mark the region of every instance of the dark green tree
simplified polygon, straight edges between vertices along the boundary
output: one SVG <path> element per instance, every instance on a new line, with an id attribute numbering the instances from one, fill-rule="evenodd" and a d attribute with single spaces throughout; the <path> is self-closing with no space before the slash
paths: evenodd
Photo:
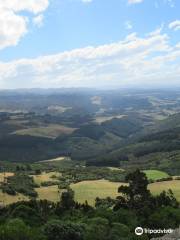
<path id="1" fill-rule="evenodd" d="M 45 236 L 42 235 L 40 231 L 38 231 L 35 229 L 33 229 L 28 226 L 20 219 L 12 219 L 3 225 L 0 225 L 0 240 L 45 240 Z"/>
<path id="2" fill-rule="evenodd" d="M 175 197 L 174 196 L 174 195 L 171 189 L 170 188 L 167 192 L 165 191 L 161 192 L 158 196 L 157 195 L 155 199 L 156 201 L 156 205 L 160 207 L 165 206 L 171 206 L 176 208 L 180 205 L 179 204 Z"/>
<path id="3" fill-rule="evenodd" d="M 42 222 L 42 219 L 38 212 L 35 209 L 25 205 L 21 204 L 19 206 L 15 207 L 11 213 L 11 217 L 13 218 L 17 218 L 21 219 L 27 224 L 32 226 L 35 225 L 39 224 L 39 226 Z"/>
<path id="4" fill-rule="evenodd" d="M 83 240 L 84 238 L 84 227 L 82 224 L 67 222 L 63 222 L 56 220 L 52 220 L 45 225 L 44 230 L 46 237 L 47 235 L 47 240 Z"/>
<path id="5" fill-rule="evenodd" d="M 74 193 L 72 189 L 68 188 L 67 191 L 63 192 L 61 196 L 60 204 L 63 209 L 67 210 L 72 209 L 75 205 L 74 197 Z"/>
<path id="6" fill-rule="evenodd" d="M 107 219 L 105 218 L 99 217 L 95 217 L 97 218 L 93 218 L 88 221 L 88 225 L 86 233 L 86 237 L 84 238 L 87 240 L 108 240 L 109 228 L 109 223 Z"/>
<path id="7" fill-rule="evenodd" d="M 148 185 L 148 180 L 145 174 L 138 169 L 137 170 L 133 172 L 128 174 L 125 179 L 129 184 L 130 185 L 126 186 L 123 185 L 119 187 L 118 192 L 123 195 L 117 198 L 119 199 L 119 200 L 116 206 L 117 207 L 125 207 L 135 209 L 137 209 L 141 207 L 149 200 L 151 196 L 150 192 L 147 187 Z"/>

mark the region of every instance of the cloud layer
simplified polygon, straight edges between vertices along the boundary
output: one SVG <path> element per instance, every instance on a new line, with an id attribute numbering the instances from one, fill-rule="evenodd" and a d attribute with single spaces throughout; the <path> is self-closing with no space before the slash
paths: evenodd
<path id="1" fill-rule="evenodd" d="M 135 4 L 143 2 L 145 0 L 128 0 L 128 3 L 131 4 Z"/>
<path id="2" fill-rule="evenodd" d="M 48 5 L 48 0 L 28 0 L 24 1 L 14 0 L 2 0 L 4 1 L 0 1 L 0 49 L 2 49 L 9 46 L 13 46 L 17 45 L 20 39 L 26 34 L 27 30 L 27 25 L 29 18 L 21 15 L 20 13 L 23 11 L 32 13 L 36 15 L 36 14 L 41 13 L 47 9 Z"/>
<path id="3" fill-rule="evenodd" d="M 96 47 L 90 46 L 85 48 L 77 49 L 60 53 L 54 55 L 44 56 L 32 59 L 22 59 L 9 62 L 0 62 L 0 88 L 53 87 L 106 87 L 113 86 L 144 85 L 177 84 L 180 80 L 180 42 L 171 46 L 169 35 L 162 33 L 162 28 L 141 37 L 134 33 L 130 34 L 122 41 Z M 6 47 L 17 45 L 19 41 L 28 31 L 27 27 L 30 17 L 25 13 L 31 13 L 31 19 L 34 25 L 41 27 L 43 23 L 43 13 L 47 8 L 49 3 L 48 0 L 26 0 L 22 1 L 16 0 L 0 0 L 0 50 Z M 176 31 L 180 29 L 180 21 L 176 20 L 169 24 L 169 28 Z M 133 28 L 131 21 L 126 21 L 125 24 L 126 29 L 130 30 Z M 133 4 L 143 2 L 143 0 L 127 0 L 129 4 Z M 80 0 L 83 2 L 90 2 L 93 0 Z M 23 16 L 21 13 L 23 10 Z"/>
<path id="4" fill-rule="evenodd" d="M 180 71 L 179 56 L 180 58 L 180 43 L 170 47 L 169 41 L 169 37 L 158 29 L 155 31 L 150 33 L 143 38 L 138 36 L 134 33 L 129 35 L 122 41 L 96 47 L 88 47 L 65 52 L 54 55 L 40 57 L 35 59 L 23 59 L 6 63 L 0 62 L 0 88 L 39 87 L 102 87 L 115 86 L 142 85 L 162 84 L 176 83 L 179 81 Z"/>
<path id="5" fill-rule="evenodd" d="M 177 21 L 174 21 L 169 24 L 169 28 L 175 30 L 175 31 L 180 30 L 180 20 L 175 20 Z"/>

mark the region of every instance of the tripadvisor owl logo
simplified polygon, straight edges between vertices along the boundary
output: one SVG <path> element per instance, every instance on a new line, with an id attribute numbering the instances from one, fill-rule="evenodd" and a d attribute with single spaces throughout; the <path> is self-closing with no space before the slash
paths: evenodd
<path id="1" fill-rule="evenodd" d="M 135 234 L 139 236 L 143 234 L 143 228 L 141 227 L 137 227 L 135 230 Z"/>
<path id="2" fill-rule="evenodd" d="M 149 229 L 145 228 L 144 229 L 141 227 L 137 227 L 135 230 L 135 234 L 139 236 L 143 234 L 171 234 L 173 231 L 173 229 L 151 229 L 147 228 Z"/>

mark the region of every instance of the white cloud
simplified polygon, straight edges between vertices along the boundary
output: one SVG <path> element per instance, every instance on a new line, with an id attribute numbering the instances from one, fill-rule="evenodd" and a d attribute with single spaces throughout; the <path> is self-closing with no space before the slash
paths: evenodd
<path id="1" fill-rule="evenodd" d="M 125 23 L 125 27 L 127 30 L 131 30 L 133 27 L 132 22 L 130 21 L 126 21 Z"/>
<path id="2" fill-rule="evenodd" d="M 84 3 L 89 3 L 93 1 L 94 0 L 80 0 Z"/>
<path id="3" fill-rule="evenodd" d="M 163 4 L 168 4 L 171 8 L 175 7 L 175 1 L 173 0 L 163 0 L 161 1 L 165 3 Z M 145 0 L 127 0 L 128 2 L 128 4 L 136 4 L 141 3 Z M 159 8 L 159 4 L 156 0 L 154 3 L 155 8 Z"/>
<path id="4" fill-rule="evenodd" d="M 122 41 L 96 47 L 90 46 L 85 48 L 68 51 L 54 55 L 44 56 L 34 59 L 22 59 L 6 63 L 0 62 L 0 84 L 1 88 L 36 87 L 91 87 L 95 86 L 99 87 L 118 86 L 126 86 L 130 84 L 143 84 L 144 87 L 147 84 L 165 84 L 170 82 L 173 83 L 180 81 L 180 66 L 179 62 L 180 56 L 180 49 L 178 44 L 173 46 L 169 45 L 169 37 L 157 30 L 141 38 L 135 33 L 129 35 Z"/>
<path id="5" fill-rule="evenodd" d="M 25 17 L 19 16 L 15 14 L 11 11 L 1 11 L 0 9 L 0 49 L 2 49 L 8 46 L 16 45 L 21 37 L 25 34 L 27 30 L 26 27 L 26 23 L 27 21 Z"/>
<path id="6" fill-rule="evenodd" d="M 180 30 L 180 20 L 175 20 L 177 21 L 174 21 L 169 24 L 169 28 L 175 30 L 175 31 Z"/>
<path id="7" fill-rule="evenodd" d="M 41 27 L 43 24 L 44 16 L 41 14 L 33 18 L 33 22 L 35 26 L 36 24 L 36 26 Z"/>
<path id="8" fill-rule="evenodd" d="M 29 19 L 27 16 L 25 17 L 19 14 L 22 11 L 30 12 L 34 14 L 37 14 L 42 12 L 45 11 L 48 6 L 48 0 L 25 0 L 21 1 L 17 0 L 0 0 L 0 49 L 2 49 L 9 46 L 13 46 L 17 45 L 19 41 L 27 32 L 27 23 Z"/>
<path id="9" fill-rule="evenodd" d="M 33 14 L 39 14 L 37 13 L 41 12 L 45 11 L 48 6 L 49 3 L 48 0 L 25 0 L 21 1 L 17 0 L 0 0 L 0 8 L 3 9 L 10 10 L 14 12 L 27 11 L 35 13 Z"/>
<path id="10" fill-rule="evenodd" d="M 128 3 L 131 4 L 135 4 L 143 2 L 145 0 L 128 0 Z"/>

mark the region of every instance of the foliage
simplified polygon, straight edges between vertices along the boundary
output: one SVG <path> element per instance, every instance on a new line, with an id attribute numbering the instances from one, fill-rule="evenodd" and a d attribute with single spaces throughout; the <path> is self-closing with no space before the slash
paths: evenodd
<path id="1" fill-rule="evenodd" d="M 41 232 L 31 228 L 25 224 L 22 220 L 18 219 L 11 219 L 5 224 L 0 226 L 0 240 L 45 240 L 45 238 L 41 233 Z"/>
<path id="2" fill-rule="evenodd" d="M 22 172 L 18 173 L 17 173 L 13 176 L 11 176 L 7 177 L 7 183 L 4 183 L 2 186 L 3 191 L 8 193 L 9 194 L 13 195 L 17 192 L 18 192 L 31 197 L 37 197 L 37 193 L 35 192 L 34 188 L 38 186 L 34 183 L 34 182 L 33 178 L 24 173 L 20 173 Z"/>
<path id="3" fill-rule="evenodd" d="M 123 171 L 119 170 L 112 170 L 107 168 L 91 167 L 78 167 L 78 170 L 75 166 L 75 168 L 71 168 L 67 169 L 64 171 L 62 171 L 62 176 L 59 178 L 61 182 L 72 183 L 75 183 L 80 182 L 86 180 L 93 180 L 104 179 L 115 182 L 121 182 L 125 180 L 125 174 Z M 60 182 L 60 187 L 61 185 L 61 183 Z"/>
<path id="4" fill-rule="evenodd" d="M 47 240 L 81 240 L 85 239 L 83 237 L 84 226 L 81 224 L 73 223 L 69 222 L 63 222 L 56 220 L 52 220 L 45 225 L 44 230 L 46 237 L 47 235 Z"/>

